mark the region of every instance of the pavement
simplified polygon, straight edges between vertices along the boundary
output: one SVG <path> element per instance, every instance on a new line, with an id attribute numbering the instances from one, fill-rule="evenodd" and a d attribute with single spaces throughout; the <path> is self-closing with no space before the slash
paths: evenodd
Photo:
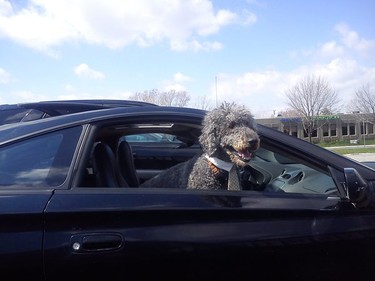
<path id="1" fill-rule="evenodd" d="M 348 157 L 349 158 L 353 159 L 360 162 L 371 161 L 375 161 L 375 153 L 357 153 L 353 154 L 345 154 L 344 156 Z"/>

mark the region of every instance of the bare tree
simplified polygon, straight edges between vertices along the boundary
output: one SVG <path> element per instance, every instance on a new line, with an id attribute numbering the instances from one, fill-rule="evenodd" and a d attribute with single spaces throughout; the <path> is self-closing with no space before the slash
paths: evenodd
<path id="1" fill-rule="evenodd" d="M 210 110 L 214 107 L 213 106 L 207 98 L 206 96 L 200 96 L 195 99 L 194 106 L 196 108 L 204 110 Z"/>
<path id="2" fill-rule="evenodd" d="M 339 100 L 336 92 L 327 81 L 319 76 L 310 75 L 303 78 L 293 87 L 286 91 L 286 96 L 288 100 L 287 104 L 301 116 L 304 129 L 308 136 L 310 142 L 312 142 L 312 134 L 317 125 L 317 116 L 321 115 L 324 112 L 334 112 Z"/>
<path id="3" fill-rule="evenodd" d="M 357 112 L 362 113 L 364 118 L 368 121 L 373 122 L 375 121 L 375 92 L 370 88 L 370 84 L 369 83 L 366 85 L 364 85 L 359 89 L 355 91 L 355 96 L 351 103 L 349 107 L 350 107 L 353 112 Z"/>
<path id="4" fill-rule="evenodd" d="M 297 111 L 294 109 L 288 108 L 290 109 L 288 109 L 278 112 L 277 116 L 280 117 L 300 117 L 301 114 Z"/>
<path id="5" fill-rule="evenodd" d="M 156 104 L 166 106 L 172 106 L 183 107 L 187 105 L 190 100 L 190 95 L 185 91 L 176 91 L 172 90 L 168 92 L 159 92 L 159 90 L 155 89 L 154 89 L 150 91 L 138 92 L 131 95 L 129 99 L 138 101 L 142 101 Z"/>
<path id="6" fill-rule="evenodd" d="M 158 104 L 166 106 L 172 106 L 183 107 L 187 105 L 190 99 L 190 97 L 186 91 L 181 91 L 177 92 L 177 91 L 172 90 L 168 92 L 164 92 L 160 93 L 159 99 L 159 103 Z"/>
<path id="7" fill-rule="evenodd" d="M 150 91 L 138 92 L 137 92 L 130 96 L 129 99 L 137 101 L 141 101 L 157 104 L 157 103 L 159 96 L 158 90 L 154 89 Z"/>

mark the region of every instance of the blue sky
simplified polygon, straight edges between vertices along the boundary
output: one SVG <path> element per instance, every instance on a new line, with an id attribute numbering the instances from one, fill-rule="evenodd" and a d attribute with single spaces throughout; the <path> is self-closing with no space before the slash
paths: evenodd
<path id="1" fill-rule="evenodd" d="M 271 116 L 274 111 L 281 111 L 287 109 L 285 91 L 304 77 L 311 74 L 325 78 L 341 97 L 343 112 L 356 90 L 369 83 L 372 89 L 375 84 L 375 0 L 318 0 L 312 1 L 282 0 L 136 0 L 0 0 L 0 104 L 46 100 L 100 98 L 125 99 L 134 93 L 152 89 L 186 91 L 192 96 L 189 106 L 199 107 L 202 98 L 213 105 L 224 100 L 237 102 L 248 106 L 258 118 Z"/>

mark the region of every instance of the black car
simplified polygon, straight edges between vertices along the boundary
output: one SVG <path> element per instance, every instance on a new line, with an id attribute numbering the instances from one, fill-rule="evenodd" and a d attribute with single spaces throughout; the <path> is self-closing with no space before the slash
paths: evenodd
<path id="1" fill-rule="evenodd" d="M 89 100 L 72 100 L 50 101 L 34 102 L 14 104 L 6 104 L 0 105 L 0 125 L 29 121 L 62 115 L 86 111 L 108 108 L 119 107 L 142 106 L 149 106 L 154 104 L 145 102 L 126 100 L 91 99 Z"/>
<path id="2" fill-rule="evenodd" d="M 270 128 L 259 125 L 258 129 L 262 145 L 249 166 L 252 174 L 246 175 L 256 189 L 237 191 L 213 191 L 176 189 L 173 182 L 163 188 L 140 188 L 140 183 L 165 169 L 189 159 L 201 151 L 197 141 L 205 111 L 190 109 L 146 105 L 88 111 L 9 125 L 0 127 L 0 273 L 12 280 L 373 280 L 375 263 L 375 221 L 374 198 L 375 170 L 337 154 Z"/>

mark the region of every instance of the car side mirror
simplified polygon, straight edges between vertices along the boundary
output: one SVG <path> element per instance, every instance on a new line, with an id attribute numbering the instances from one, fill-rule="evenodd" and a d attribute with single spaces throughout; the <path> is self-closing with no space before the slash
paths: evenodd
<path id="1" fill-rule="evenodd" d="M 369 195 L 368 184 L 358 172 L 356 169 L 352 168 L 344 168 L 345 182 L 347 192 L 350 202 L 354 203 L 358 203 L 360 205 L 364 205 L 369 201 L 370 197 Z"/>

